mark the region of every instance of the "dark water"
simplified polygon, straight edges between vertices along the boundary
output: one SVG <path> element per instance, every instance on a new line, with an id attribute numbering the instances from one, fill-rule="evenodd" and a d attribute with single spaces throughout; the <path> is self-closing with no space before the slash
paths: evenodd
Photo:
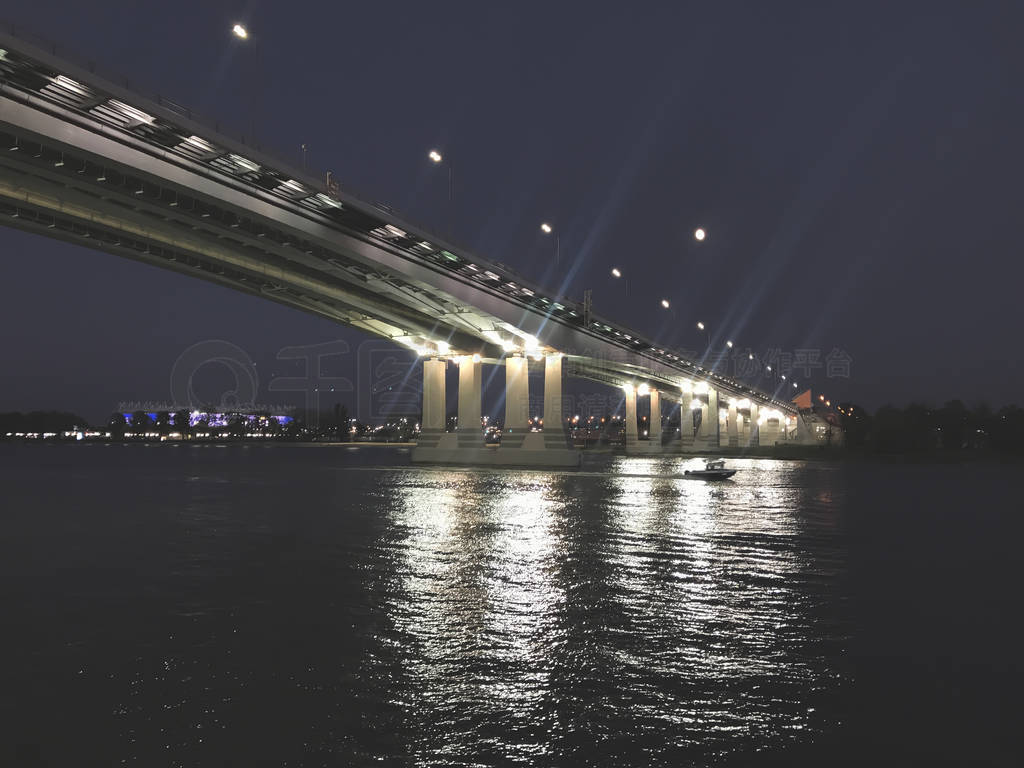
<path id="1" fill-rule="evenodd" d="M 0 758 L 8 765 L 638 765 L 1017 764 L 1020 586 L 1018 469 L 1009 465 L 954 466 L 735 461 L 744 470 L 733 483 L 715 485 L 665 476 L 681 471 L 681 460 L 603 457 L 576 473 L 411 468 L 397 449 L 288 446 L 0 446 L 3 532 L 0 556 L 3 613 Z"/>

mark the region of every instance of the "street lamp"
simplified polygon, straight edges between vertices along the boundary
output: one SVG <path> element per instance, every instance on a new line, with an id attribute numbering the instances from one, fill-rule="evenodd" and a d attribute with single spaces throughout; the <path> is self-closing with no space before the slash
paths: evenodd
<path id="1" fill-rule="evenodd" d="M 453 164 L 450 159 L 446 162 L 448 173 L 448 193 L 449 215 L 449 237 L 453 236 L 454 224 L 454 171 Z M 443 156 L 437 149 L 431 149 L 427 157 L 436 165 L 440 165 L 444 160 Z"/>
<path id="2" fill-rule="evenodd" d="M 731 340 L 727 340 L 726 343 L 727 347 L 731 349 L 732 349 L 734 345 L 732 341 Z"/>
<path id="3" fill-rule="evenodd" d="M 668 309 L 670 308 L 670 302 L 666 299 L 662 299 L 661 302 L 662 307 Z"/>
<path id="4" fill-rule="evenodd" d="M 628 297 L 628 279 L 624 278 L 622 273 L 617 267 L 611 269 L 611 275 L 617 279 L 622 279 L 624 284 L 625 292 L 625 296 Z"/>
<path id="5" fill-rule="evenodd" d="M 560 237 L 559 233 L 555 232 L 556 252 L 556 264 L 558 264 L 560 260 Z M 545 222 L 541 224 L 541 230 L 547 235 L 551 235 L 554 231 L 550 224 Z"/>
<path id="6" fill-rule="evenodd" d="M 259 58 L 261 53 L 260 46 L 257 41 L 251 40 L 251 36 L 247 28 L 242 23 L 235 23 L 231 30 L 234 37 L 251 47 L 253 59 L 252 64 L 254 70 L 248 77 L 251 82 L 252 92 L 250 99 L 250 132 L 251 138 L 255 143 L 255 125 L 257 118 L 257 103 L 260 99 L 260 80 L 264 79 L 260 76 L 261 64 Z"/>
<path id="7" fill-rule="evenodd" d="M 706 341 L 706 348 L 708 352 L 710 349 L 710 344 L 709 333 L 706 329 L 704 322 L 698 322 L 696 325 L 698 330 L 704 333 Z"/>
<path id="8" fill-rule="evenodd" d="M 701 228 L 697 228 L 694 233 L 694 238 L 698 241 L 703 241 L 706 236 L 705 230 Z"/>

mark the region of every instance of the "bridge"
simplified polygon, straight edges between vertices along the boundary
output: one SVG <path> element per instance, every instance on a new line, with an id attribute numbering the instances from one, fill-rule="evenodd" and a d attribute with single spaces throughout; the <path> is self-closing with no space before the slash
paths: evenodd
<path id="1" fill-rule="evenodd" d="M 423 417 L 414 460 L 572 467 L 580 455 L 569 447 L 562 405 L 563 378 L 569 374 L 622 388 L 626 400 L 626 452 L 710 451 L 720 447 L 767 446 L 810 439 L 795 405 L 742 383 L 550 291 L 499 264 L 458 247 L 402 219 L 385 206 L 366 202 L 341 189 L 329 173 L 322 179 L 290 166 L 243 139 L 231 138 L 184 107 L 161 97 L 145 97 L 128 86 L 57 55 L 56 50 L 13 30 L 0 30 L 0 220 L 9 226 L 184 273 L 352 326 L 416 351 L 423 359 Z M 500 448 L 485 447 L 480 427 L 482 365 L 504 365 L 506 389 L 504 429 Z M 544 429 L 531 432 L 528 409 L 530 370 L 543 370 Z M 446 369 L 458 365 L 458 418 L 455 432 L 446 432 Z M 685 415 L 678 438 L 662 436 L 661 401 L 677 402 Z M 637 431 L 636 398 L 649 396 L 652 416 L 646 441 Z"/>

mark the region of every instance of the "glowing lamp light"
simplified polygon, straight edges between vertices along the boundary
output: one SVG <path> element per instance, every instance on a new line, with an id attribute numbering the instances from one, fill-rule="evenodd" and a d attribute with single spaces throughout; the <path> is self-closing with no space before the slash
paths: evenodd
<path id="1" fill-rule="evenodd" d="M 553 231 L 551 226 L 547 223 L 546 222 L 541 224 L 541 229 L 545 234 L 549 234 Z"/>
<path id="2" fill-rule="evenodd" d="M 697 328 L 702 331 L 705 330 L 705 326 L 702 321 L 697 323 Z"/>
<path id="3" fill-rule="evenodd" d="M 666 309 L 670 308 L 670 302 L 666 299 L 662 299 L 661 302 L 661 306 Z"/>
<path id="4" fill-rule="evenodd" d="M 726 344 L 729 349 L 733 348 L 733 343 L 731 340 L 727 340 Z"/>
<path id="5" fill-rule="evenodd" d="M 232 28 L 232 33 L 240 39 L 244 40 L 248 38 L 249 34 L 246 28 L 242 24 L 236 23 Z"/>
<path id="6" fill-rule="evenodd" d="M 481 354 L 477 353 L 472 356 L 472 362 L 475 363 L 480 363 L 482 358 L 481 359 Z"/>
<path id="7" fill-rule="evenodd" d="M 440 341 L 436 342 L 436 347 L 439 354 L 445 355 L 449 353 L 450 349 L 450 346 L 447 342 Z"/>
<path id="8" fill-rule="evenodd" d="M 625 394 L 633 394 L 634 389 L 631 383 L 622 384 L 622 388 Z"/>
<path id="9" fill-rule="evenodd" d="M 617 277 L 615 278 L 620 278 L 622 275 L 621 271 L 617 268 L 613 268 L 611 271 L 612 276 Z"/>
<path id="10" fill-rule="evenodd" d="M 636 391 L 638 395 L 643 396 L 648 395 L 650 391 L 650 387 L 646 384 L 642 384 L 637 387 Z"/>
<path id="11" fill-rule="evenodd" d="M 431 150 L 428 155 L 429 159 L 435 163 L 440 163 L 444 157 L 436 150 Z"/>
<path id="12" fill-rule="evenodd" d="M 701 228 L 697 228 L 694 233 L 694 238 L 698 241 L 703 241 L 706 236 L 705 230 Z"/>

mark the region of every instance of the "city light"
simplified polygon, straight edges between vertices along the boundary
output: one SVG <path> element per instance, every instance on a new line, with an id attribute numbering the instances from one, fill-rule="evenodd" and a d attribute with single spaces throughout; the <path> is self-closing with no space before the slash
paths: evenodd
<path id="1" fill-rule="evenodd" d="M 701 228 L 697 228 L 694 233 L 694 236 L 697 241 L 703 241 L 706 236 L 705 230 Z"/>
<path id="2" fill-rule="evenodd" d="M 551 226 L 547 223 L 542 223 L 541 225 L 541 229 L 545 234 L 549 234 L 553 231 Z"/>
<path id="3" fill-rule="evenodd" d="M 702 322 L 698 322 L 696 327 L 701 331 L 705 330 L 705 326 Z"/>
<path id="4" fill-rule="evenodd" d="M 428 155 L 429 159 L 435 163 L 440 163 L 443 158 L 441 154 L 436 150 L 431 150 Z"/>
<path id="5" fill-rule="evenodd" d="M 731 340 L 727 340 L 726 344 L 729 349 L 733 348 L 733 343 Z"/>
<path id="6" fill-rule="evenodd" d="M 613 268 L 611 271 L 612 276 L 616 277 L 621 279 L 622 275 L 621 271 L 617 268 Z"/>
<path id="7" fill-rule="evenodd" d="M 661 306 L 666 309 L 670 308 L 670 302 L 666 299 L 662 299 L 661 302 Z"/>
<path id="8" fill-rule="evenodd" d="M 637 395 L 642 396 L 648 395 L 650 391 L 649 386 L 645 383 L 639 385 L 636 390 Z"/>
<path id="9" fill-rule="evenodd" d="M 248 38 L 249 35 L 247 29 L 241 24 L 236 23 L 232 29 L 232 33 L 237 37 L 244 40 Z"/>

